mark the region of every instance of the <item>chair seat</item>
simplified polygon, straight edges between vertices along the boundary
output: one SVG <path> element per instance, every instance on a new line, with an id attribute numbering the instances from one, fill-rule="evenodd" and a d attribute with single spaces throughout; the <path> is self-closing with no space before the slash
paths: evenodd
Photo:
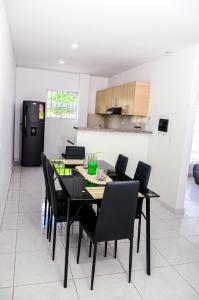
<path id="1" fill-rule="evenodd" d="M 72 204 L 71 202 L 70 213 L 70 219 L 75 218 L 75 221 L 78 221 L 81 217 L 82 219 L 86 218 L 90 218 L 95 217 L 95 212 L 91 206 L 87 204 L 82 204 L 77 202 L 73 202 Z M 64 222 L 67 220 L 68 203 L 67 202 L 65 197 L 65 201 L 62 201 L 58 202 L 58 208 L 57 221 Z"/>

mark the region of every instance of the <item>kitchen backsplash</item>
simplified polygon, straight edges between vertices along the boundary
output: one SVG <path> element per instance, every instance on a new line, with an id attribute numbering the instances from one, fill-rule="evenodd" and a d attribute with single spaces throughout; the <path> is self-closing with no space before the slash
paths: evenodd
<path id="1" fill-rule="evenodd" d="M 135 127 L 133 126 L 141 126 L 142 129 L 151 129 L 151 117 L 130 116 L 112 115 L 107 115 L 107 116 L 96 114 L 88 114 L 87 126 L 90 127 L 98 127 L 116 129 L 121 128 L 126 129 L 130 129 Z"/>

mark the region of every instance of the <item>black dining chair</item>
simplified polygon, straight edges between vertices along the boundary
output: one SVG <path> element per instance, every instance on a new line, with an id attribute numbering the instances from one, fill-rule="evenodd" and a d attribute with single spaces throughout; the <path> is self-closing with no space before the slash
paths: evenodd
<path id="1" fill-rule="evenodd" d="M 125 156 L 121 154 L 119 154 L 116 162 L 115 169 L 115 175 L 111 175 L 110 177 L 115 181 L 120 181 L 119 177 L 125 174 L 128 162 L 128 157 Z M 105 247 L 104 254 L 105 258 L 107 254 L 107 242 L 105 242 Z M 115 249 L 117 246 L 117 241 L 115 241 Z M 98 212 L 100 208 L 100 205 L 98 205 Z"/>
<path id="2" fill-rule="evenodd" d="M 149 179 L 150 177 L 151 170 L 151 166 L 141 161 L 139 161 L 137 165 L 135 173 L 133 179 L 133 181 L 137 181 L 140 183 L 139 187 L 139 191 L 141 192 L 147 188 Z M 145 216 L 142 210 L 143 203 L 143 199 L 139 199 L 138 201 L 135 218 L 138 219 L 138 225 L 137 244 L 137 254 L 139 251 L 140 242 L 141 228 L 141 222 L 142 214 L 145 218 Z M 116 258 L 117 252 L 117 241 L 115 241 L 114 252 L 114 258 Z M 104 254 L 106 257 L 107 247 L 107 243 L 105 243 L 105 254 Z"/>
<path id="3" fill-rule="evenodd" d="M 85 203 L 84 203 L 77 201 L 71 202 L 71 200 L 68 193 L 67 192 L 66 188 L 62 189 L 62 192 L 64 196 L 65 200 L 60 202 L 57 198 L 57 194 L 55 189 L 54 176 L 54 172 L 56 171 L 53 167 L 51 163 L 47 158 L 46 160 L 47 174 L 49 190 L 50 190 L 51 208 L 51 216 L 50 225 L 52 228 L 52 223 L 54 220 L 53 233 L 53 240 L 52 259 L 54 260 L 55 256 L 56 236 L 57 227 L 57 223 L 68 222 L 69 224 L 72 218 L 74 222 L 75 221 L 78 221 L 80 217 L 90 218 L 91 217 L 95 217 L 95 213 L 91 206 Z M 59 174 L 57 174 L 57 177 L 59 181 L 60 179 Z M 63 187 L 63 184 L 61 184 L 61 187 Z M 61 180 L 60 183 L 62 183 Z"/>
<path id="4" fill-rule="evenodd" d="M 140 193 L 141 191 L 147 188 L 151 172 L 151 166 L 141 161 L 139 161 L 137 165 L 133 180 L 139 181 L 140 183 Z M 141 220 L 143 213 L 142 209 L 143 203 L 143 199 L 139 199 L 137 208 L 136 213 L 136 219 L 138 219 L 138 226 L 137 245 L 137 254 L 139 251 L 140 242 L 141 226 Z"/>
<path id="5" fill-rule="evenodd" d="M 115 168 L 116 174 L 125 174 L 128 162 L 128 157 L 125 156 L 121 154 L 119 154 L 116 162 Z"/>
<path id="6" fill-rule="evenodd" d="M 51 201 L 50 192 L 47 175 L 47 168 L 46 164 L 47 158 L 45 154 L 43 153 L 41 153 L 41 158 L 43 171 L 45 186 L 45 197 L 44 216 L 44 227 L 46 224 L 46 216 L 47 218 L 47 237 L 49 240 L 50 242 L 51 238 L 51 229 L 50 225 L 51 215 Z M 61 191 L 63 190 L 55 190 L 56 198 L 58 202 L 66 201 L 65 200 L 65 194 Z M 47 209 L 48 211 L 48 217 L 47 214 Z M 55 178 L 54 179 L 55 181 Z"/>
<path id="7" fill-rule="evenodd" d="M 46 157 L 44 153 L 41 153 L 41 159 L 43 171 L 44 178 L 45 188 L 45 199 L 44 214 L 44 227 L 46 223 L 47 205 L 48 206 L 47 188 L 47 180 L 46 169 L 45 165 L 46 161 Z"/>
<path id="8" fill-rule="evenodd" d="M 84 159 L 85 157 L 85 147 L 81 146 L 66 146 L 65 153 L 62 153 L 62 156 L 66 159 Z"/>
<path id="9" fill-rule="evenodd" d="M 129 266 L 129 283 L 131 279 L 132 259 L 133 245 L 134 221 L 136 214 L 139 186 L 139 182 L 133 181 L 128 181 L 124 182 L 112 182 L 106 184 L 104 194 L 100 211 L 98 217 L 88 218 L 80 219 L 79 226 L 79 237 L 77 255 L 77 265 L 79 262 L 81 243 L 81 241 L 83 230 L 86 232 L 94 246 L 93 257 L 91 280 L 91 291 L 93 288 L 96 260 L 97 246 L 99 242 L 101 242 L 124 239 L 130 239 Z"/>

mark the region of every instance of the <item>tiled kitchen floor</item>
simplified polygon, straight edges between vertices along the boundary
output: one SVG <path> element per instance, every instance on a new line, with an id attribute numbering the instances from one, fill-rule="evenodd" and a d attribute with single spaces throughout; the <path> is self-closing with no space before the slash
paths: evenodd
<path id="1" fill-rule="evenodd" d="M 159 204 L 157 200 L 152 200 L 151 207 L 151 251 L 152 269 L 151 276 L 147 276 L 145 270 L 145 225 L 143 220 L 142 229 L 142 240 L 139 255 L 134 250 L 133 261 L 132 283 L 128 284 L 127 280 L 128 258 L 129 245 L 128 241 L 120 241 L 118 248 L 118 259 L 113 259 L 113 244 L 109 242 L 107 258 L 103 257 L 103 244 L 99 248 L 97 259 L 95 282 L 93 292 L 90 288 L 91 260 L 88 256 L 88 240 L 84 236 L 79 265 L 76 264 L 78 226 L 74 225 L 71 234 L 69 261 L 70 265 L 69 276 L 69 285 L 67 289 L 63 289 L 63 283 L 65 231 L 65 226 L 60 226 L 57 238 L 56 257 L 53 263 L 51 259 L 51 245 L 46 238 L 46 230 L 43 226 L 44 188 L 42 168 L 23 168 L 15 166 L 13 172 L 0 232 L 0 300 L 57 300 L 74 299 L 87 300 L 92 299 L 107 300 L 111 299 L 124 300 L 132 299 L 137 300 L 143 299 L 150 300 L 194 300 L 199 299 L 199 186 L 193 184 L 192 178 L 188 180 L 185 208 L 185 215 L 175 215 Z M 137 233 L 137 226 L 135 232 L 135 242 Z"/>

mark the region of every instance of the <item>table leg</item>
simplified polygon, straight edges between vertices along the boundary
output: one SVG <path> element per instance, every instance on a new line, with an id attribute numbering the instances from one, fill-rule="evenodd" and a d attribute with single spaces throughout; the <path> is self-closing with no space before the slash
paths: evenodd
<path id="1" fill-rule="evenodd" d="M 67 286 L 67 282 L 68 270 L 68 262 L 69 248 L 70 232 L 70 222 L 67 223 L 66 236 L 66 241 L 65 256 L 65 263 L 64 278 L 64 288 L 68 287 Z"/>
<path id="2" fill-rule="evenodd" d="M 146 271 L 149 276 L 151 273 L 151 256 L 150 249 L 151 251 L 150 246 L 150 198 L 146 198 Z"/>

